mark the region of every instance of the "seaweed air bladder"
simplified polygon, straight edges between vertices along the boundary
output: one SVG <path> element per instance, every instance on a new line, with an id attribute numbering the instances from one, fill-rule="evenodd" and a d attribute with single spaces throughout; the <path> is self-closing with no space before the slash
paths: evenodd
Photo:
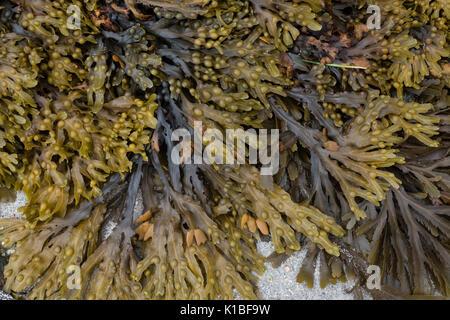
<path id="1" fill-rule="evenodd" d="M 356 281 L 351 293 L 358 299 L 367 294 L 376 299 L 449 297 L 450 134 L 449 89 L 450 77 L 448 17 L 450 13 L 449 1 L 363 0 L 193 0 L 7 0 L 0 5 L 0 201 L 14 201 L 16 192 L 24 192 L 28 201 L 20 210 L 21 218 L 0 218 L 0 251 L 8 259 L 0 268 L 0 288 L 18 299 L 234 299 L 237 293 L 244 299 L 261 299 L 257 284 L 268 262 L 278 261 L 303 247 L 308 248 L 296 280 L 314 286 L 314 270 L 319 263 L 320 287 L 349 280 Z M 258 252 L 256 242 L 271 239 L 275 251 L 268 259 Z M 370 267 L 380 268 L 379 287 L 366 287 Z M 135 213 L 137 193 L 142 192 L 144 213 Z M 372 25 L 374 5 L 379 24 Z"/>

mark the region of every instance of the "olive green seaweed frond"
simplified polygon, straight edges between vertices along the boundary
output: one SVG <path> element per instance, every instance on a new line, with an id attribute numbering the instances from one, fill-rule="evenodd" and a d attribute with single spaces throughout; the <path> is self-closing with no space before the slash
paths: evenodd
<path id="1" fill-rule="evenodd" d="M 317 267 L 320 287 L 353 280 L 352 294 L 359 300 L 369 293 L 374 299 L 448 297 L 449 293 L 450 115 L 449 109 L 450 61 L 448 22 L 450 4 L 445 0 L 354 0 L 350 1 L 298 0 L 6 0 L 0 5 L 0 202 L 12 202 L 21 190 L 29 201 L 21 208 L 22 218 L 0 218 L 0 248 L 8 263 L 0 271 L 0 289 L 19 299 L 260 299 L 258 282 L 269 261 L 276 267 L 296 250 L 307 249 L 296 279 L 313 288 Z M 377 290 L 365 287 L 369 264 L 381 267 L 381 284 Z M 271 176 L 262 175 L 266 159 L 254 159 L 255 153 L 276 155 L 278 171 Z M 257 241 L 271 240 L 275 251 L 266 258 L 259 253 Z M 381 17 L 379 28 L 371 28 L 371 5 L 379 6 Z M 143 213 L 134 206 L 140 194 L 144 205 Z M 280 137 L 270 143 L 259 136 Z M 186 135 L 174 141 L 179 129 Z M 194 159 L 201 152 L 202 163 Z"/>

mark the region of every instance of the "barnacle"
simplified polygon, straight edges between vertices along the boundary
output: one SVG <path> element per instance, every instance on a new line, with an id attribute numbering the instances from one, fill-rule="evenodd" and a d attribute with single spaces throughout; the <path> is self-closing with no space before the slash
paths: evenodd
<path id="1" fill-rule="evenodd" d="M 267 261 L 279 260 L 304 246 L 308 251 L 296 279 L 312 288 L 316 264 L 320 263 L 320 287 L 349 279 L 357 281 L 353 292 L 358 299 L 365 290 L 375 298 L 448 295 L 448 205 L 450 201 L 448 88 L 450 81 L 448 34 L 449 4 L 445 1 L 377 0 L 383 18 L 379 29 L 369 31 L 367 7 L 374 1 L 270 0 L 107 0 L 9 0 L 0 6 L 0 202 L 15 200 L 15 189 L 25 192 L 29 202 L 21 209 L 24 219 L 0 219 L 0 244 L 11 253 L 3 272 L 5 282 L 2 289 L 23 299 L 205 299 L 260 298 L 257 283 Z M 382 267 L 381 289 L 363 288 L 369 263 Z M 255 153 L 269 155 L 279 155 L 279 170 L 271 176 L 262 175 L 267 159 L 254 159 Z M 255 241 L 270 237 L 276 251 L 267 260 L 257 252 Z M 279 129 L 279 141 L 270 142 L 257 134 Z M 139 188 L 144 202 L 144 213 L 134 212 Z M 185 135 L 176 143 L 172 139 L 179 128 Z M 83 281 L 70 284 L 79 275 Z"/>

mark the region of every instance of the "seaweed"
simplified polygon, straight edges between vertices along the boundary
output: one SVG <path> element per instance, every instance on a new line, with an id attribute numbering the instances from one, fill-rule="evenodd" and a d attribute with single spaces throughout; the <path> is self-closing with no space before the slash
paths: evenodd
<path id="1" fill-rule="evenodd" d="M 450 50 L 447 42 L 449 7 L 445 1 L 376 1 L 383 18 L 379 29 L 369 30 L 367 8 L 374 1 L 270 0 L 126 0 L 122 1 L 10 0 L 0 8 L 0 201 L 13 201 L 18 190 L 28 197 L 23 219 L 0 219 L 0 244 L 8 250 L 8 260 L 0 277 L 4 291 L 26 299 L 207 299 L 260 298 L 257 284 L 268 260 L 279 260 L 306 246 L 308 251 L 296 280 L 314 287 L 314 269 L 319 266 L 321 288 L 339 281 L 356 281 L 352 291 L 357 299 L 367 293 L 378 299 L 448 296 L 450 174 L 449 169 L 449 119 Z M 259 174 L 265 163 L 251 161 L 254 150 L 279 154 L 279 170 L 272 177 Z M 381 288 L 365 288 L 369 265 L 381 267 Z M 280 131 L 276 145 L 252 139 L 258 129 Z M 254 241 L 271 238 L 276 252 L 268 259 L 259 254 Z M 200 139 L 200 144 L 182 139 L 182 152 L 172 139 L 177 128 Z M 196 151 L 207 146 L 206 163 L 191 162 L 184 150 Z M 232 139 L 245 150 L 229 149 L 230 141 L 222 139 L 231 128 L 238 132 Z M 81 279 L 78 290 L 66 285 L 75 275 L 74 267 L 79 269 Z M 140 189 L 145 211 L 136 214 L 134 207 Z M 79 9 L 76 28 L 66 23 L 74 17 L 74 7 Z M 234 164 L 221 164 L 220 156 L 234 160 Z M 200 136 L 195 125 L 201 121 Z M 182 162 L 173 160 L 177 152 Z M 109 224 L 115 225 L 105 236 Z"/>

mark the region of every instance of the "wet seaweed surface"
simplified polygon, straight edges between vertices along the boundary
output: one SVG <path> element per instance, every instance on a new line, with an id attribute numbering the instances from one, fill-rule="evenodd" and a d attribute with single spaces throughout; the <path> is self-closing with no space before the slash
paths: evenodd
<path id="1" fill-rule="evenodd" d="M 376 299 L 449 297 L 450 233 L 450 119 L 448 90 L 450 79 L 448 16 L 450 4 L 447 0 L 291 0 L 116 0 L 8 0 L 0 3 L 0 202 L 14 201 L 16 190 L 24 191 L 29 201 L 21 209 L 24 218 L 0 219 L 0 289 L 19 299 L 233 299 L 237 291 L 243 299 L 260 299 L 256 284 L 268 261 L 275 265 L 303 246 L 309 248 L 296 280 L 313 287 L 315 266 L 320 261 L 320 287 L 355 278 L 354 298 L 369 294 Z M 214 162 L 197 164 L 180 155 L 183 163 L 176 163 L 172 155 L 180 151 L 172 138 L 178 129 L 196 136 L 195 121 L 201 122 L 201 132 L 236 130 L 235 140 L 245 146 L 243 155 L 233 151 L 231 157 L 241 160 L 241 165 L 226 165 Z M 260 176 L 261 164 L 250 164 L 250 149 L 278 151 L 280 168 L 274 176 Z M 244 134 L 253 129 L 278 129 L 281 137 L 275 148 L 266 141 L 255 142 Z M 269 237 L 276 251 L 267 258 L 259 254 L 254 241 Z M 366 286 L 371 266 L 379 269 L 380 286 Z M 368 6 L 379 8 L 380 26 L 371 28 Z M 139 188 L 143 195 L 144 213 L 136 217 L 134 207 Z M 199 148 L 197 144 L 182 140 L 183 150 Z M 210 134 L 200 138 L 200 147 L 213 141 Z M 101 237 L 107 225 L 115 226 L 107 237 Z M 215 145 L 227 146 L 229 141 L 214 139 Z M 213 156 L 227 148 L 216 148 L 209 153 Z"/>

